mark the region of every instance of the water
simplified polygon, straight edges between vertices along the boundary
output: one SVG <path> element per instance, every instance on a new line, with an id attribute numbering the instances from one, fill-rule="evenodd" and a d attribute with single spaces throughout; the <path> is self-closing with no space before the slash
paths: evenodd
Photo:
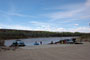
<path id="1" fill-rule="evenodd" d="M 30 46 L 34 45 L 34 44 L 36 40 L 39 44 L 41 40 L 42 42 L 42 44 L 47 44 L 51 42 L 51 41 L 56 42 L 64 39 L 68 39 L 77 38 L 75 37 L 47 37 L 43 38 L 33 38 L 23 39 L 19 39 L 21 40 L 26 44 L 24 45 Z M 6 46 L 10 46 L 15 40 L 6 40 L 5 43 Z"/>

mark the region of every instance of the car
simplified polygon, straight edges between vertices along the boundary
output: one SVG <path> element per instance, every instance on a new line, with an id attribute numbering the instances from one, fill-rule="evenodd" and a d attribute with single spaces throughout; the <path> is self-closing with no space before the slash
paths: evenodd
<path id="1" fill-rule="evenodd" d="M 11 46 L 25 46 L 24 42 L 20 40 L 17 40 L 13 42 Z"/>
<path id="2" fill-rule="evenodd" d="M 34 44 L 35 45 L 39 45 L 39 44 L 36 40 Z"/>
<path id="3" fill-rule="evenodd" d="M 66 42 L 69 44 L 73 44 L 74 43 L 72 39 L 66 39 Z"/>

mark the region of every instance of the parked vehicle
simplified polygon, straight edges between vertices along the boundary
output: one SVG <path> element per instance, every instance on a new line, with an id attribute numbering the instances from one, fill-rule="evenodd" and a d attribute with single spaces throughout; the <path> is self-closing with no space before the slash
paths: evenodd
<path id="1" fill-rule="evenodd" d="M 13 42 L 11 46 L 25 46 L 24 42 L 20 40 L 17 40 Z"/>
<path id="2" fill-rule="evenodd" d="M 66 39 L 66 42 L 69 44 L 73 44 L 74 43 L 72 39 Z"/>
<path id="3" fill-rule="evenodd" d="M 34 44 L 35 45 L 40 45 L 36 40 Z"/>

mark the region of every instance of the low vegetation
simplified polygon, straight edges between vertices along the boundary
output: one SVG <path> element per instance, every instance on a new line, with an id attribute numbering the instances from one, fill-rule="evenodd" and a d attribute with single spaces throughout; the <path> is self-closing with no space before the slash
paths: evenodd
<path id="1" fill-rule="evenodd" d="M 21 30 L 7 29 L 0 29 L 0 40 L 13 39 L 26 38 L 40 37 L 63 37 L 72 36 L 76 36 L 89 35 L 90 37 L 90 33 L 86 33 L 74 32 L 76 33 L 70 32 L 56 32 L 42 31 L 33 31 Z"/>

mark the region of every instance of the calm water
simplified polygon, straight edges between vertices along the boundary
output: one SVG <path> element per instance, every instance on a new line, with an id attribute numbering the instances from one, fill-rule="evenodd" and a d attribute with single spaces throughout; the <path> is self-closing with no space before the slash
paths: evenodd
<path id="1" fill-rule="evenodd" d="M 64 39 L 68 39 L 77 38 L 75 37 L 46 37 L 44 38 L 35 38 L 23 39 L 19 39 L 21 40 L 26 44 L 24 45 L 30 46 L 34 45 L 34 44 L 36 40 L 39 44 L 40 41 L 42 41 L 42 44 L 47 44 L 51 42 L 51 41 L 56 42 Z M 6 40 L 5 43 L 6 46 L 10 46 L 15 40 Z"/>

